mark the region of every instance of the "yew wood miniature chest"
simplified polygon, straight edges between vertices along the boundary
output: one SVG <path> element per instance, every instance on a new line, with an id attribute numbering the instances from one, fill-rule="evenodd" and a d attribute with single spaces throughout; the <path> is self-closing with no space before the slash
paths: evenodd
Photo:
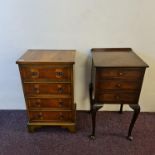
<path id="1" fill-rule="evenodd" d="M 66 128 L 71 132 L 75 132 L 76 105 L 74 103 L 74 78 L 73 71 L 74 73 L 75 54 L 75 50 L 28 50 L 23 56 L 18 59 L 16 63 L 18 64 L 20 72 L 23 89 L 27 110 L 28 118 L 28 123 L 27 125 L 30 132 L 34 131 L 37 128 L 44 126 L 60 126 Z"/>
<path id="2" fill-rule="evenodd" d="M 120 104 L 120 113 L 122 113 L 123 106 L 124 104 L 128 104 L 134 111 L 133 117 L 130 124 L 128 134 L 128 139 L 132 140 L 131 133 L 135 122 L 137 118 L 140 111 L 140 107 L 138 103 L 139 98 L 143 81 L 145 70 L 148 65 L 138 56 L 133 52 L 131 48 L 100 48 L 96 49 L 92 49 L 92 73 L 90 87 L 89 91 L 90 91 L 91 110 L 92 118 L 93 129 L 92 133 L 91 138 L 95 138 L 96 113 L 103 105 L 104 104 Z"/>

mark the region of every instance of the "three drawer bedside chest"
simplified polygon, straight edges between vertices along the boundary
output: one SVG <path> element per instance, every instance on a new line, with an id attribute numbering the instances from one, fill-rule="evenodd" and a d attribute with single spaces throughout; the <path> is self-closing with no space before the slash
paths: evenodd
<path id="1" fill-rule="evenodd" d="M 139 98 L 143 81 L 145 70 L 148 65 L 139 57 L 133 52 L 131 48 L 97 48 L 91 50 L 92 54 L 92 65 L 91 78 L 91 82 L 89 86 L 90 104 L 91 110 L 90 110 L 92 117 L 92 133 L 90 137 L 94 140 L 95 136 L 96 114 L 99 109 L 103 107 L 104 104 L 120 104 L 120 113 L 122 113 L 123 106 L 124 104 L 128 104 L 134 111 L 132 119 L 129 127 L 127 139 L 131 140 L 134 138 L 131 136 L 132 130 L 140 112 L 140 107 L 138 103 Z"/>
<path id="2" fill-rule="evenodd" d="M 75 54 L 75 50 L 28 50 L 23 56 L 19 58 L 16 62 L 18 64 L 21 77 L 22 84 L 26 105 L 28 117 L 28 131 L 31 132 L 36 131 L 34 130 L 43 126 L 60 126 L 66 128 L 71 132 L 76 132 L 76 125 L 75 121 L 76 117 L 76 106 L 74 103 L 74 76 L 73 71 L 74 73 Z"/>

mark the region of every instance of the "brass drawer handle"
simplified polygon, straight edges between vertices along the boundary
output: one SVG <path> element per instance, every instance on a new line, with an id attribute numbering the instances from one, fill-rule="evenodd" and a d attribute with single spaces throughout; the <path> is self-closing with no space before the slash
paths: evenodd
<path id="1" fill-rule="evenodd" d="M 62 72 L 56 72 L 56 77 L 58 78 L 62 78 L 64 75 L 64 73 Z"/>

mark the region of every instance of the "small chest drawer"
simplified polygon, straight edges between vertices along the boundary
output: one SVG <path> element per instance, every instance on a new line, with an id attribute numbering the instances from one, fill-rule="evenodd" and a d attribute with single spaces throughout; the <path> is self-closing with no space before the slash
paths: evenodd
<path id="1" fill-rule="evenodd" d="M 98 80 L 105 79 L 109 78 L 108 79 L 112 78 L 119 79 L 137 80 L 141 79 L 143 76 L 143 71 L 144 73 L 143 69 L 129 68 L 98 68 L 96 71 L 96 79 Z"/>
<path id="2" fill-rule="evenodd" d="M 136 82 L 138 81 L 127 81 L 111 80 L 104 80 L 102 81 L 96 82 L 96 91 L 101 91 L 109 89 L 113 90 L 120 89 L 131 90 L 135 90 L 139 89 L 140 85 L 141 85 L 140 81 Z"/>
<path id="3" fill-rule="evenodd" d="M 66 99 L 62 98 L 49 98 L 51 99 L 47 98 L 36 98 L 38 99 L 34 98 L 29 98 L 28 101 L 28 105 L 29 109 L 42 108 L 40 109 L 55 108 L 60 109 L 64 108 L 62 109 L 67 109 L 71 108 L 71 103 L 72 103 L 70 98 L 64 98 Z"/>
<path id="4" fill-rule="evenodd" d="M 67 83 L 44 83 L 34 84 L 30 83 L 26 83 L 25 82 L 24 87 L 26 94 L 30 95 L 33 94 L 44 94 L 48 95 L 55 94 L 70 94 L 71 92 L 71 85 Z"/>
<path id="5" fill-rule="evenodd" d="M 59 81 L 66 80 L 70 81 L 71 79 L 71 68 L 69 67 L 60 67 L 44 66 L 23 66 L 25 67 L 21 67 L 21 75 L 24 81 L 25 80 L 54 80 Z"/>
<path id="6" fill-rule="evenodd" d="M 128 103 L 137 103 L 138 98 L 138 94 L 135 92 L 130 93 L 122 92 L 123 93 L 115 92 L 107 92 L 103 93 L 96 93 L 96 101 L 99 102 L 115 103 L 125 103 L 123 102 Z"/>
<path id="7" fill-rule="evenodd" d="M 49 111 L 29 111 L 30 121 L 33 122 L 39 121 L 40 123 L 40 121 L 45 122 L 62 122 L 66 121 L 67 122 L 74 121 L 73 118 L 74 118 L 73 116 L 74 112 L 72 111 L 51 111 L 53 112 Z"/>

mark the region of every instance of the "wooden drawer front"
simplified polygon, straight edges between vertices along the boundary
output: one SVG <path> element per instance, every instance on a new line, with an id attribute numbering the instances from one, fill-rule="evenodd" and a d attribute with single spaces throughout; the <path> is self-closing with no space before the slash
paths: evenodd
<path id="1" fill-rule="evenodd" d="M 136 69 L 132 68 L 134 69 L 130 68 L 132 69 L 123 68 L 117 69 L 119 68 L 98 68 L 96 71 L 96 79 L 99 80 L 105 79 L 108 78 L 108 79 L 110 78 L 123 79 L 134 80 L 138 80 L 143 77 L 143 72 L 145 72 L 141 69 Z"/>
<path id="2" fill-rule="evenodd" d="M 71 69 L 73 68 L 69 67 L 63 67 L 65 68 L 59 67 L 54 68 L 56 67 L 21 67 L 21 74 L 23 79 L 26 80 L 49 80 L 47 79 L 54 80 L 59 80 L 57 81 L 65 80 L 70 81 L 71 79 Z"/>
<path id="3" fill-rule="evenodd" d="M 72 111 L 29 111 L 29 117 L 31 118 L 29 118 L 31 122 L 36 121 L 42 122 L 41 121 L 45 122 L 49 121 L 56 122 L 54 121 L 58 122 L 71 121 L 73 121 L 74 117 L 73 113 L 75 112 Z"/>
<path id="4" fill-rule="evenodd" d="M 140 84 L 139 82 L 127 81 L 111 80 L 105 80 L 101 82 L 96 82 L 96 91 L 101 91 L 109 89 L 110 91 L 110 89 L 113 90 L 120 89 L 131 90 L 135 90 L 139 89 L 140 85 Z"/>
<path id="5" fill-rule="evenodd" d="M 69 108 L 67 109 L 71 108 L 71 99 L 56 98 L 48 99 L 39 99 L 29 98 L 28 101 L 28 106 L 31 110 L 32 107 L 32 109 L 39 108 L 43 108 L 41 109 L 46 108 L 58 108 L 62 109 L 62 108 L 66 109 Z"/>
<path id="6" fill-rule="evenodd" d="M 120 103 L 124 102 L 129 103 L 136 103 L 138 99 L 138 94 L 133 92 L 134 93 L 122 93 L 124 92 L 120 93 L 115 93 L 111 92 L 113 93 L 100 93 L 96 94 L 96 101 L 99 102 L 103 102 L 116 103 Z"/>
<path id="7" fill-rule="evenodd" d="M 70 94 L 71 92 L 71 86 L 70 84 L 66 84 L 62 83 L 64 84 L 52 83 L 48 83 L 34 84 L 26 83 L 25 82 L 24 87 L 26 94 L 44 94 L 48 95 L 55 94 Z"/>

